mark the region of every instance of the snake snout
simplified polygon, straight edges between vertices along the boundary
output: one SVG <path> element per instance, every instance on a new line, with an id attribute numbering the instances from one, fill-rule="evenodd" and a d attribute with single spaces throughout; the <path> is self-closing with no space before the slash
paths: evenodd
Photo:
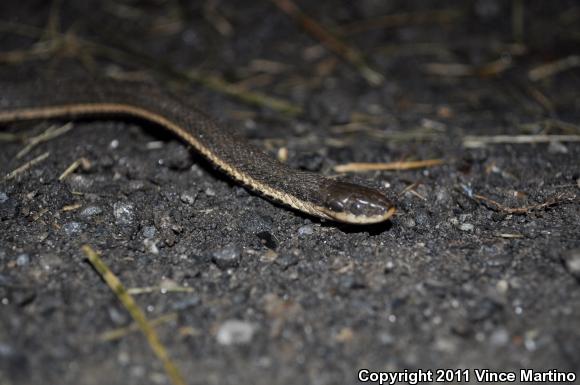
<path id="1" fill-rule="evenodd" d="M 383 194 L 376 190 L 353 184 L 342 182 L 333 182 L 327 189 L 326 198 L 324 204 L 326 214 L 338 221 L 356 224 L 366 224 L 382 222 L 392 216 L 395 210 L 391 201 L 386 198 Z"/>

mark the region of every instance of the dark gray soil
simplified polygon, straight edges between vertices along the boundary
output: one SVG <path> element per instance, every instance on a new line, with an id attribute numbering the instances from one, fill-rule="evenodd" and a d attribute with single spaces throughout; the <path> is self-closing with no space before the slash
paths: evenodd
<path id="1" fill-rule="evenodd" d="M 390 1 L 353 1 L 299 2 L 306 13 L 335 31 L 354 22 L 389 14 L 428 13 L 425 22 L 408 21 L 343 36 L 346 42 L 366 54 L 372 66 L 387 78 L 383 86 L 371 87 L 354 68 L 330 52 L 269 1 L 39 1 L 3 2 L 0 6 L 0 76 L 5 79 L 85 73 L 154 79 L 169 84 L 177 71 L 202 71 L 301 106 L 305 114 L 293 117 L 182 81 L 180 85 L 217 119 L 240 130 L 274 156 L 281 147 L 287 148 L 291 166 L 332 175 L 334 165 L 351 162 L 383 162 L 443 158 L 443 166 L 409 171 L 361 173 L 340 178 L 379 188 L 397 201 L 398 213 L 390 223 L 368 227 L 354 227 L 319 221 L 271 203 L 228 180 L 172 136 L 136 121 L 75 121 L 72 131 L 39 145 L 19 159 L 15 156 L 26 144 L 3 136 L 0 145 L 0 172 L 2 176 L 48 151 L 49 157 L 14 178 L 0 182 L 0 384 L 170 384 L 162 366 L 139 331 L 128 332 L 114 340 L 103 340 L 103 333 L 132 324 L 129 314 L 80 251 L 83 244 L 92 245 L 127 288 L 155 288 L 134 297 L 150 319 L 175 314 L 156 330 L 188 384 L 356 384 L 358 368 L 387 371 L 447 368 L 534 369 L 579 372 L 580 362 L 580 143 L 568 142 L 487 145 L 476 149 L 462 146 L 465 135 L 580 134 L 580 71 L 577 65 L 532 81 L 529 70 L 580 53 L 580 7 L 576 1 Z M 66 121 L 4 124 L 0 133 L 32 137 Z M 42 54 L 58 35 L 21 26 L 46 27 L 51 19 L 68 37 L 65 47 Z M 461 64 L 470 70 L 463 77 L 433 73 L 432 63 Z M 551 201 L 554 205 L 514 214 L 476 199 L 476 193 L 509 208 L 528 207 Z M 87 49 L 75 36 L 119 50 L 114 54 Z M 79 157 L 90 161 L 60 182 L 57 177 Z M 522 4 L 523 31 L 512 20 Z M 448 20 L 434 20 L 433 10 L 444 10 Z M 10 59 L 4 53 L 29 50 L 29 54 Z M 145 57 L 169 63 L 155 68 Z M 504 70 L 489 64 L 508 64 Z"/>

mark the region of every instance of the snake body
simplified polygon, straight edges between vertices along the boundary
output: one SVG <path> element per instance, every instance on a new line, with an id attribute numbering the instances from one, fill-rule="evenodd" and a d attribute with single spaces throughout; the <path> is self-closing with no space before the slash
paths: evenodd
<path id="1" fill-rule="evenodd" d="M 172 132 L 190 145 L 212 163 L 235 180 L 266 197 L 313 216 L 345 223 L 366 224 L 382 222 L 392 216 L 395 210 L 390 201 L 377 190 L 353 184 L 333 180 L 316 173 L 293 169 L 277 161 L 243 139 L 219 126 L 214 120 L 187 101 L 150 84 L 104 80 L 96 82 L 84 81 L 61 80 L 52 82 L 0 84 L 0 122 L 8 123 L 13 121 L 64 118 L 125 116 L 149 121 Z"/>

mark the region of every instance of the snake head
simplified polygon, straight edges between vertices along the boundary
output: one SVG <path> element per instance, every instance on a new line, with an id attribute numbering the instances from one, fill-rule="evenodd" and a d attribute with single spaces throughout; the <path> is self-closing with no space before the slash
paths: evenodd
<path id="1" fill-rule="evenodd" d="M 395 206 L 382 193 L 377 190 L 349 183 L 333 181 L 326 188 L 324 194 L 323 210 L 326 215 L 332 219 L 341 222 L 355 224 L 370 224 L 382 222 L 391 217 L 395 211 Z"/>

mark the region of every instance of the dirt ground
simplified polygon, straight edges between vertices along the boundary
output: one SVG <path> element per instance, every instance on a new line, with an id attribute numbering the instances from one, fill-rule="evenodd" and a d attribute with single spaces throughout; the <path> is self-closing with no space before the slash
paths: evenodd
<path id="1" fill-rule="evenodd" d="M 389 371 L 442 369 L 551 370 L 580 374 L 580 49 L 580 7 L 576 1 L 355 1 L 297 2 L 304 13 L 365 56 L 372 75 L 328 49 L 326 40 L 310 35 L 301 23 L 270 1 L 36 1 L 0 4 L 0 79 L 12 79 L 84 74 L 161 82 L 165 87 L 192 94 L 198 104 L 225 125 L 234 126 L 275 157 L 286 152 L 289 165 L 378 188 L 397 201 L 398 214 L 386 224 L 358 227 L 322 222 L 269 202 L 228 180 L 177 139 L 155 127 L 128 120 L 49 121 L 2 124 L 0 136 L 0 384 L 172 384 L 161 363 L 123 305 L 86 258 L 80 247 L 91 244 L 156 326 L 159 338 L 187 384 L 356 384 L 358 370 Z M 443 165 L 406 170 L 338 174 L 333 167 L 350 162 L 389 162 L 442 159 Z M 37 134 L 63 127 L 72 129 L 23 151 Z M 79 158 L 87 161 L 60 181 L 59 176 Z M 36 158 L 27 171 L 10 173 Z M 566 135 L 559 140 L 547 140 L 546 135 Z"/>

